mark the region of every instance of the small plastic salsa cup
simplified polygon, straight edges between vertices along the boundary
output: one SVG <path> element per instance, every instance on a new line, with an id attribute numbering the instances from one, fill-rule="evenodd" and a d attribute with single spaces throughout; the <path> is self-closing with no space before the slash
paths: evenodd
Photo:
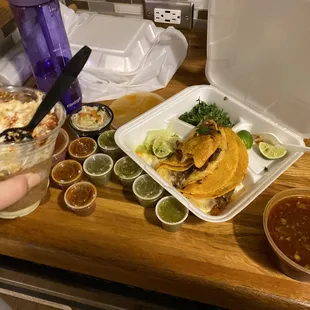
<path id="1" fill-rule="evenodd" d="M 114 136 L 116 131 L 114 130 L 109 130 L 104 132 L 99 136 L 99 137 L 97 141 L 99 147 L 102 153 L 109 155 L 109 156 L 115 160 L 118 159 L 123 156 L 123 152 L 118 146 L 115 141 Z"/>
<path id="2" fill-rule="evenodd" d="M 189 213 L 188 209 L 181 204 L 177 199 L 172 196 L 162 198 L 156 205 L 155 212 L 157 217 L 160 221 L 163 229 L 169 232 L 175 232 L 181 229 L 182 225 L 187 218 Z"/>
<path id="3" fill-rule="evenodd" d="M 53 181 L 57 184 L 64 190 L 65 190 L 73 184 L 81 180 L 83 173 L 83 169 L 80 163 L 74 160 L 64 160 L 57 164 L 52 170 L 51 176 L 52 176 Z"/>
<path id="4" fill-rule="evenodd" d="M 80 182 L 76 183 L 69 187 L 65 193 L 64 198 L 66 204 L 69 209 L 78 215 L 83 216 L 87 216 L 91 214 L 95 211 L 96 205 L 97 191 L 95 186 L 90 183 L 86 182 Z"/>
<path id="5" fill-rule="evenodd" d="M 114 173 L 124 186 L 132 186 L 133 183 L 135 179 L 141 175 L 143 171 L 129 156 L 124 156 L 126 157 L 123 157 L 117 161 L 114 167 Z"/>
<path id="6" fill-rule="evenodd" d="M 80 162 L 83 163 L 87 158 L 96 153 L 97 149 L 97 144 L 95 140 L 91 138 L 85 137 L 81 138 L 79 138 L 70 143 L 68 151 L 71 158 Z"/>
<path id="7" fill-rule="evenodd" d="M 69 143 L 69 136 L 67 132 L 63 129 L 61 128 L 57 137 L 55 147 L 52 158 L 52 167 L 56 166 L 55 165 L 61 161 L 65 160 L 68 147 Z"/>
<path id="8" fill-rule="evenodd" d="M 161 186 L 148 175 L 146 174 L 140 176 L 136 179 L 135 180 L 133 184 L 133 191 L 135 195 L 139 201 L 140 205 L 144 207 L 155 207 L 156 204 L 158 200 L 162 197 L 164 190 Z"/>
<path id="9" fill-rule="evenodd" d="M 93 184 L 103 186 L 106 185 L 111 179 L 111 177 L 113 165 L 113 161 L 111 157 L 105 154 L 95 154 L 85 160 L 83 167 L 85 172 Z"/>

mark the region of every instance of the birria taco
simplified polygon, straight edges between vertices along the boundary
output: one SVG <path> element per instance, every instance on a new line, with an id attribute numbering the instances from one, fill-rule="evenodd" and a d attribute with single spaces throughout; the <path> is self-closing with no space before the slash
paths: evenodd
<path id="1" fill-rule="evenodd" d="M 175 187 L 189 199 L 192 203 L 196 205 L 206 213 L 213 215 L 218 215 L 225 206 L 231 201 L 232 195 L 236 187 L 241 183 L 245 176 L 248 165 L 248 153 L 242 141 L 234 132 L 231 128 L 222 127 L 218 128 L 212 123 L 213 129 L 205 134 L 197 133 L 182 144 L 179 145 L 174 155 L 161 163 L 157 171 L 166 181 Z"/>

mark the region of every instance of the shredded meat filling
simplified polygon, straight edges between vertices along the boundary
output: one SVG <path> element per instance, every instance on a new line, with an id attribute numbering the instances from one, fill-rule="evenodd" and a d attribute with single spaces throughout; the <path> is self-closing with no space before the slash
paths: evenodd
<path id="1" fill-rule="evenodd" d="M 220 197 L 215 198 L 216 202 L 216 204 L 212 209 L 210 213 L 210 214 L 214 216 L 218 216 L 221 212 L 231 200 L 232 196 L 234 192 L 234 190 L 231 191 Z"/>
<path id="2" fill-rule="evenodd" d="M 189 175 L 194 171 L 194 167 L 192 167 L 187 170 L 182 172 L 173 171 L 172 174 L 172 182 L 173 186 L 180 189 L 184 187 L 183 186 L 184 182 Z"/>
<path id="3" fill-rule="evenodd" d="M 211 156 L 201 168 L 197 168 L 196 166 L 193 166 L 187 170 L 182 172 L 173 171 L 172 174 L 172 183 L 175 187 L 180 189 L 184 187 L 183 185 L 186 179 L 189 175 L 195 171 L 203 171 L 208 168 L 207 167 L 209 163 L 209 162 L 214 161 L 217 159 L 220 154 L 222 150 L 219 147 Z M 178 156 L 182 156 L 182 153 L 177 150 L 176 155 Z"/>

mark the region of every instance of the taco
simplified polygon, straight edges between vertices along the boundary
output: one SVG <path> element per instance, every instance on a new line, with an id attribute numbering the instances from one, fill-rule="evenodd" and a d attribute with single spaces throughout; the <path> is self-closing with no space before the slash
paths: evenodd
<path id="1" fill-rule="evenodd" d="M 235 189 L 242 181 L 245 176 L 248 165 L 248 153 L 241 139 L 229 128 L 219 128 L 219 144 L 209 135 L 203 135 L 199 136 L 201 145 L 212 144 L 202 156 L 205 159 L 204 155 L 212 149 L 213 153 L 209 156 L 201 168 L 196 165 L 199 154 L 188 146 L 192 145 L 194 149 L 198 146 L 191 141 L 197 139 L 197 135 L 187 141 L 186 148 L 182 145 L 180 150 L 186 150 L 188 154 L 193 155 L 192 159 L 188 158 L 184 163 L 180 160 L 184 154 L 175 154 L 169 159 L 162 162 L 157 171 L 167 182 L 175 187 L 187 197 L 192 203 L 196 205 L 205 212 L 214 215 L 218 215 L 221 211 L 230 201 Z M 214 151 L 214 145 L 216 145 L 216 149 Z M 196 155 L 196 162 L 194 157 Z"/>
<path id="2" fill-rule="evenodd" d="M 226 184 L 233 176 L 237 169 L 238 164 L 239 150 L 239 146 L 236 139 L 236 134 L 229 128 L 223 128 L 226 135 L 227 144 L 227 148 L 225 153 L 224 153 L 221 161 L 219 161 L 212 173 L 208 175 L 202 179 L 192 184 L 190 184 L 181 190 L 182 193 L 192 195 L 203 195 L 203 197 L 209 197 L 212 193 Z"/>
<path id="3" fill-rule="evenodd" d="M 187 187 L 187 193 L 183 193 L 192 203 L 196 205 L 206 213 L 210 213 L 212 215 L 218 215 L 229 202 L 230 202 L 235 189 L 241 183 L 245 176 L 248 165 L 248 153 L 241 139 L 232 131 L 232 136 L 237 146 L 238 156 L 237 166 L 235 170 L 233 163 L 228 170 L 224 169 L 223 168 L 224 163 L 220 163 L 218 169 L 210 177 L 206 177 L 197 187 L 193 186 L 191 188 L 191 193 L 188 193 L 190 187 Z M 215 180 L 213 176 L 221 178 L 223 182 L 222 184 L 218 183 L 218 182 L 211 187 L 212 182 Z M 221 177 L 221 173 L 226 170 L 225 181 Z M 205 191 L 202 191 L 204 187 Z"/>

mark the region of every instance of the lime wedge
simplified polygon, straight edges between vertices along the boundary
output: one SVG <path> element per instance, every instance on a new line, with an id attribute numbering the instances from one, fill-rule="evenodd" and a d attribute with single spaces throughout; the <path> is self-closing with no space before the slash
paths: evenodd
<path id="1" fill-rule="evenodd" d="M 283 157 L 287 154 L 287 150 L 281 147 L 276 146 L 265 142 L 260 142 L 259 145 L 259 149 L 262 155 L 268 159 L 279 159 Z"/>
<path id="2" fill-rule="evenodd" d="M 154 154 L 157 158 L 164 158 L 169 156 L 173 154 L 173 148 L 170 142 L 166 139 L 162 137 L 159 137 L 155 139 L 152 149 Z"/>
<path id="3" fill-rule="evenodd" d="M 245 146 L 247 149 L 251 149 L 251 148 L 253 144 L 253 137 L 251 133 L 246 130 L 241 130 L 241 131 L 237 133 L 237 134 L 243 142 Z"/>

